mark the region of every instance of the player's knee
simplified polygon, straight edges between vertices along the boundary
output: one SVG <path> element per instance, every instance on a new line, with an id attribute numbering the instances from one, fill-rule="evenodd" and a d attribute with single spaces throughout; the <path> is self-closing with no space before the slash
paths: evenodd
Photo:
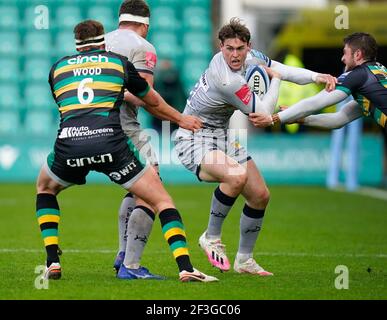
<path id="1" fill-rule="evenodd" d="M 56 195 L 65 187 L 62 186 L 51 178 L 44 169 L 41 169 L 41 170 L 37 179 L 36 184 L 36 190 L 37 194 L 42 193 L 46 193 Z"/>
<path id="2" fill-rule="evenodd" d="M 266 187 L 264 188 L 262 188 L 258 193 L 258 198 L 260 203 L 266 206 L 268 203 L 270 199 L 270 192 L 268 188 Z"/>
<path id="3" fill-rule="evenodd" d="M 163 188 L 150 199 L 150 200 L 152 200 L 147 203 L 152 206 L 156 213 L 160 213 L 161 212 L 165 209 L 175 207 L 174 203 L 172 198 L 167 191 Z"/>
<path id="4" fill-rule="evenodd" d="M 38 182 L 36 186 L 36 190 L 37 194 L 44 193 L 55 195 L 56 195 L 60 192 L 60 188 L 56 188 L 56 187 L 49 184 L 41 183 Z"/>
<path id="5" fill-rule="evenodd" d="M 164 199 L 159 201 L 154 207 L 156 212 L 154 213 L 158 214 L 166 209 L 173 208 L 175 208 L 175 206 L 173 202 L 172 198 L 168 197 L 170 198 L 164 198 Z"/>
<path id="6" fill-rule="evenodd" d="M 227 183 L 234 189 L 238 190 L 242 190 L 245 185 L 247 181 L 247 173 L 245 172 L 244 172 L 237 174 L 233 175 L 229 175 L 227 179 Z"/>

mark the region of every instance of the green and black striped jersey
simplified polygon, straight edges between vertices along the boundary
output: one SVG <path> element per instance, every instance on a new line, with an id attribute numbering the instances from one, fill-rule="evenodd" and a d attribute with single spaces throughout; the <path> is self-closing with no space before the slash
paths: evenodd
<path id="1" fill-rule="evenodd" d="M 70 116 L 80 116 L 86 114 L 108 112 L 113 108 L 117 108 L 122 104 L 124 87 L 136 96 L 143 97 L 149 89 L 147 83 L 139 79 L 132 64 L 124 57 L 113 53 L 100 50 L 94 50 L 80 53 L 76 55 L 64 57 L 54 64 L 50 72 L 49 82 L 51 87 L 54 98 L 59 107 L 62 119 L 65 119 Z"/>
<path id="2" fill-rule="evenodd" d="M 138 73 L 131 62 L 127 58 L 117 54 L 103 50 L 91 50 L 62 58 L 52 66 L 49 76 L 49 81 L 53 96 L 58 106 L 61 117 L 61 121 L 57 139 L 56 146 L 64 152 L 71 146 L 81 147 L 86 144 L 85 140 L 96 143 L 117 143 L 119 139 L 125 136 L 120 125 L 119 109 L 123 102 L 125 88 L 136 96 L 141 98 L 146 95 L 150 88 L 148 84 Z"/>
<path id="3" fill-rule="evenodd" d="M 364 116 L 372 116 L 380 126 L 387 129 L 387 68 L 377 62 L 366 62 L 356 67 L 351 71 L 343 73 L 338 79 L 338 83 L 336 89 L 340 90 L 348 94 L 353 96 L 360 106 L 362 108 Z"/>

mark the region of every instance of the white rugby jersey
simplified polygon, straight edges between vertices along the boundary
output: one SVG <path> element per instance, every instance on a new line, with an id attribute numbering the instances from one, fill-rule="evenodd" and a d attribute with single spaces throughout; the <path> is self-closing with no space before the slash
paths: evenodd
<path id="1" fill-rule="evenodd" d="M 280 80 L 276 78 L 272 79 L 268 92 L 261 101 L 258 95 L 250 90 L 244 77 L 247 64 L 257 64 L 271 66 L 271 60 L 259 51 L 253 50 L 248 55 L 245 66 L 240 71 L 233 71 L 228 65 L 223 56 L 222 52 L 217 53 L 211 61 L 208 68 L 201 76 L 187 100 L 186 106 L 184 110 L 184 114 L 193 115 L 197 116 L 203 121 L 204 127 L 215 128 L 228 128 L 230 118 L 235 110 L 239 109 L 246 114 L 253 112 L 258 112 L 273 113 L 277 100 Z"/>
<path id="2" fill-rule="evenodd" d="M 154 46 L 145 39 L 132 30 L 124 29 L 117 29 L 105 35 L 106 50 L 120 54 L 128 58 L 129 61 L 132 62 L 138 72 L 148 73 L 153 75 L 157 60 L 157 55 Z M 121 110 L 126 112 L 121 112 L 121 123 L 124 128 L 131 124 L 140 125 L 137 121 L 138 108 L 135 106 L 125 102 L 125 108 L 121 108 Z"/>

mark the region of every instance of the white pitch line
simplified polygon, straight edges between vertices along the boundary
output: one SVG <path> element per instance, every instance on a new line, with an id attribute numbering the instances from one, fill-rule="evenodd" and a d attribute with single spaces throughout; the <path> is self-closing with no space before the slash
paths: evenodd
<path id="1" fill-rule="evenodd" d="M 339 257 L 356 258 L 387 258 L 387 253 L 373 254 L 349 253 L 338 253 L 334 254 L 320 253 L 314 254 L 298 252 L 256 252 L 255 255 L 258 256 L 279 256 L 302 257 L 306 257 L 329 258 Z M 63 253 L 81 253 L 104 254 L 109 254 L 116 253 L 116 250 L 104 249 L 63 249 Z M 44 249 L 28 249 L 18 248 L 14 249 L 6 248 L 0 248 L 0 254 L 3 253 L 40 253 L 44 252 Z"/>
<path id="2" fill-rule="evenodd" d="M 375 198 L 387 201 L 387 191 L 385 190 L 368 187 L 362 187 L 356 192 L 362 195 L 364 195 Z"/>
<path id="3" fill-rule="evenodd" d="M 357 194 L 377 199 L 387 201 L 387 190 L 385 190 L 369 187 L 362 187 L 357 190 L 353 192 L 348 191 L 343 187 L 337 187 L 339 188 L 335 188 L 331 189 L 332 191 L 348 193 L 349 194 Z"/>

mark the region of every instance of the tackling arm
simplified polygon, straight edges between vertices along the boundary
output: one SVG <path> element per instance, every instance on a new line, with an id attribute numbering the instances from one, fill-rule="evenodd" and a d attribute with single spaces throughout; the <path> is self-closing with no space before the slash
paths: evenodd
<path id="1" fill-rule="evenodd" d="M 326 107 L 337 103 L 342 101 L 348 97 L 347 93 L 340 90 L 335 90 L 331 92 L 327 92 L 325 89 L 314 96 L 307 98 L 302 100 L 290 107 L 285 110 L 278 113 L 278 118 L 281 123 L 290 123 L 319 111 Z"/>
<path id="2" fill-rule="evenodd" d="M 340 128 L 350 122 L 362 116 L 362 112 L 359 106 L 356 101 L 351 101 L 343 106 L 341 110 L 335 113 L 330 113 L 314 115 L 310 115 L 303 120 L 303 124 L 310 126 L 314 126 L 329 129 L 335 129 Z"/>
<path id="3" fill-rule="evenodd" d="M 268 115 L 263 113 L 250 113 L 249 118 L 255 127 L 266 127 L 272 125 L 276 122 L 287 123 L 292 123 L 307 116 L 319 111 L 325 107 L 332 105 L 341 101 L 345 99 L 348 95 L 344 92 L 340 90 L 336 90 L 329 92 L 324 90 L 316 95 L 306 99 L 304 99 L 283 111 L 272 115 Z"/>
<path id="4" fill-rule="evenodd" d="M 125 101 L 135 106 L 142 107 L 146 106 L 145 105 L 143 101 L 131 93 L 127 90 L 125 90 L 124 95 L 124 101 Z M 154 81 L 154 77 L 153 74 L 146 73 L 142 72 L 139 72 L 140 76 L 145 79 L 152 88 L 153 88 Z M 160 119 L 163 120 L 165 119 Z"/>
<path id="5" fill-rule="evenodd" d="M 168 120 L 175 123 L 181 127 L 188 130 L 194 131 L 202 127 L 202 123 L 200 119 L 194 116 L 186 115 L 182 114 L 171 106 L 162 98 L 158 92 L 151 88 L 149 91 L 142 99 L 144 101 L 146 110 L 155 116 L 162 120 Z"/>
<path id="6" fill-rule="evenodd" d="M 277 71 L 282 75 L 282 79 L 288 81 L 303 85 L 303 84 L 307 84 L 313 82 L 314 82 L 313 78 L 317 77 L 317 73 L 309 70 L 307 69 L 296 67 L 286 65 L 276 61 L 272 60 L 270 67 Z"/>
<path id="7" fill-rule="evenodd" d="M 147 95 L 141 99 L 135 96 L 128 91 L 125 92 L 124 96 L 124 100 L 133 104 L 137 106 L 141 106 L 145 108 L 149 113 L 161 120 L 166 120 L 175 123 L 181 127 L 189 130 L 193 131 L 200 128 L 202 124 L 200 119 L 196 117 L 188 115 L 183 115 L 177 110 L 171 106 L 160 96 L 158 92 L 153 89 L 154 78 L 152 74 L 140 72 L 138 73 L 146 80 L 151 87 L 151 88 Z"/>
<path id="8" fill-rule="evenodd" d="M 319 83 L 326 83 L 326 90 L 330 91 L 334 90 L 337 80 L 336 78 L 330 75 L 317 73 L 307 69 L 303 68 L 289 66 L 273 60 L 272 59 L 270 67 L 282 75 L 282 79 L 288 81 L 302 85 L 307 84 L 312 82 Z"/>

